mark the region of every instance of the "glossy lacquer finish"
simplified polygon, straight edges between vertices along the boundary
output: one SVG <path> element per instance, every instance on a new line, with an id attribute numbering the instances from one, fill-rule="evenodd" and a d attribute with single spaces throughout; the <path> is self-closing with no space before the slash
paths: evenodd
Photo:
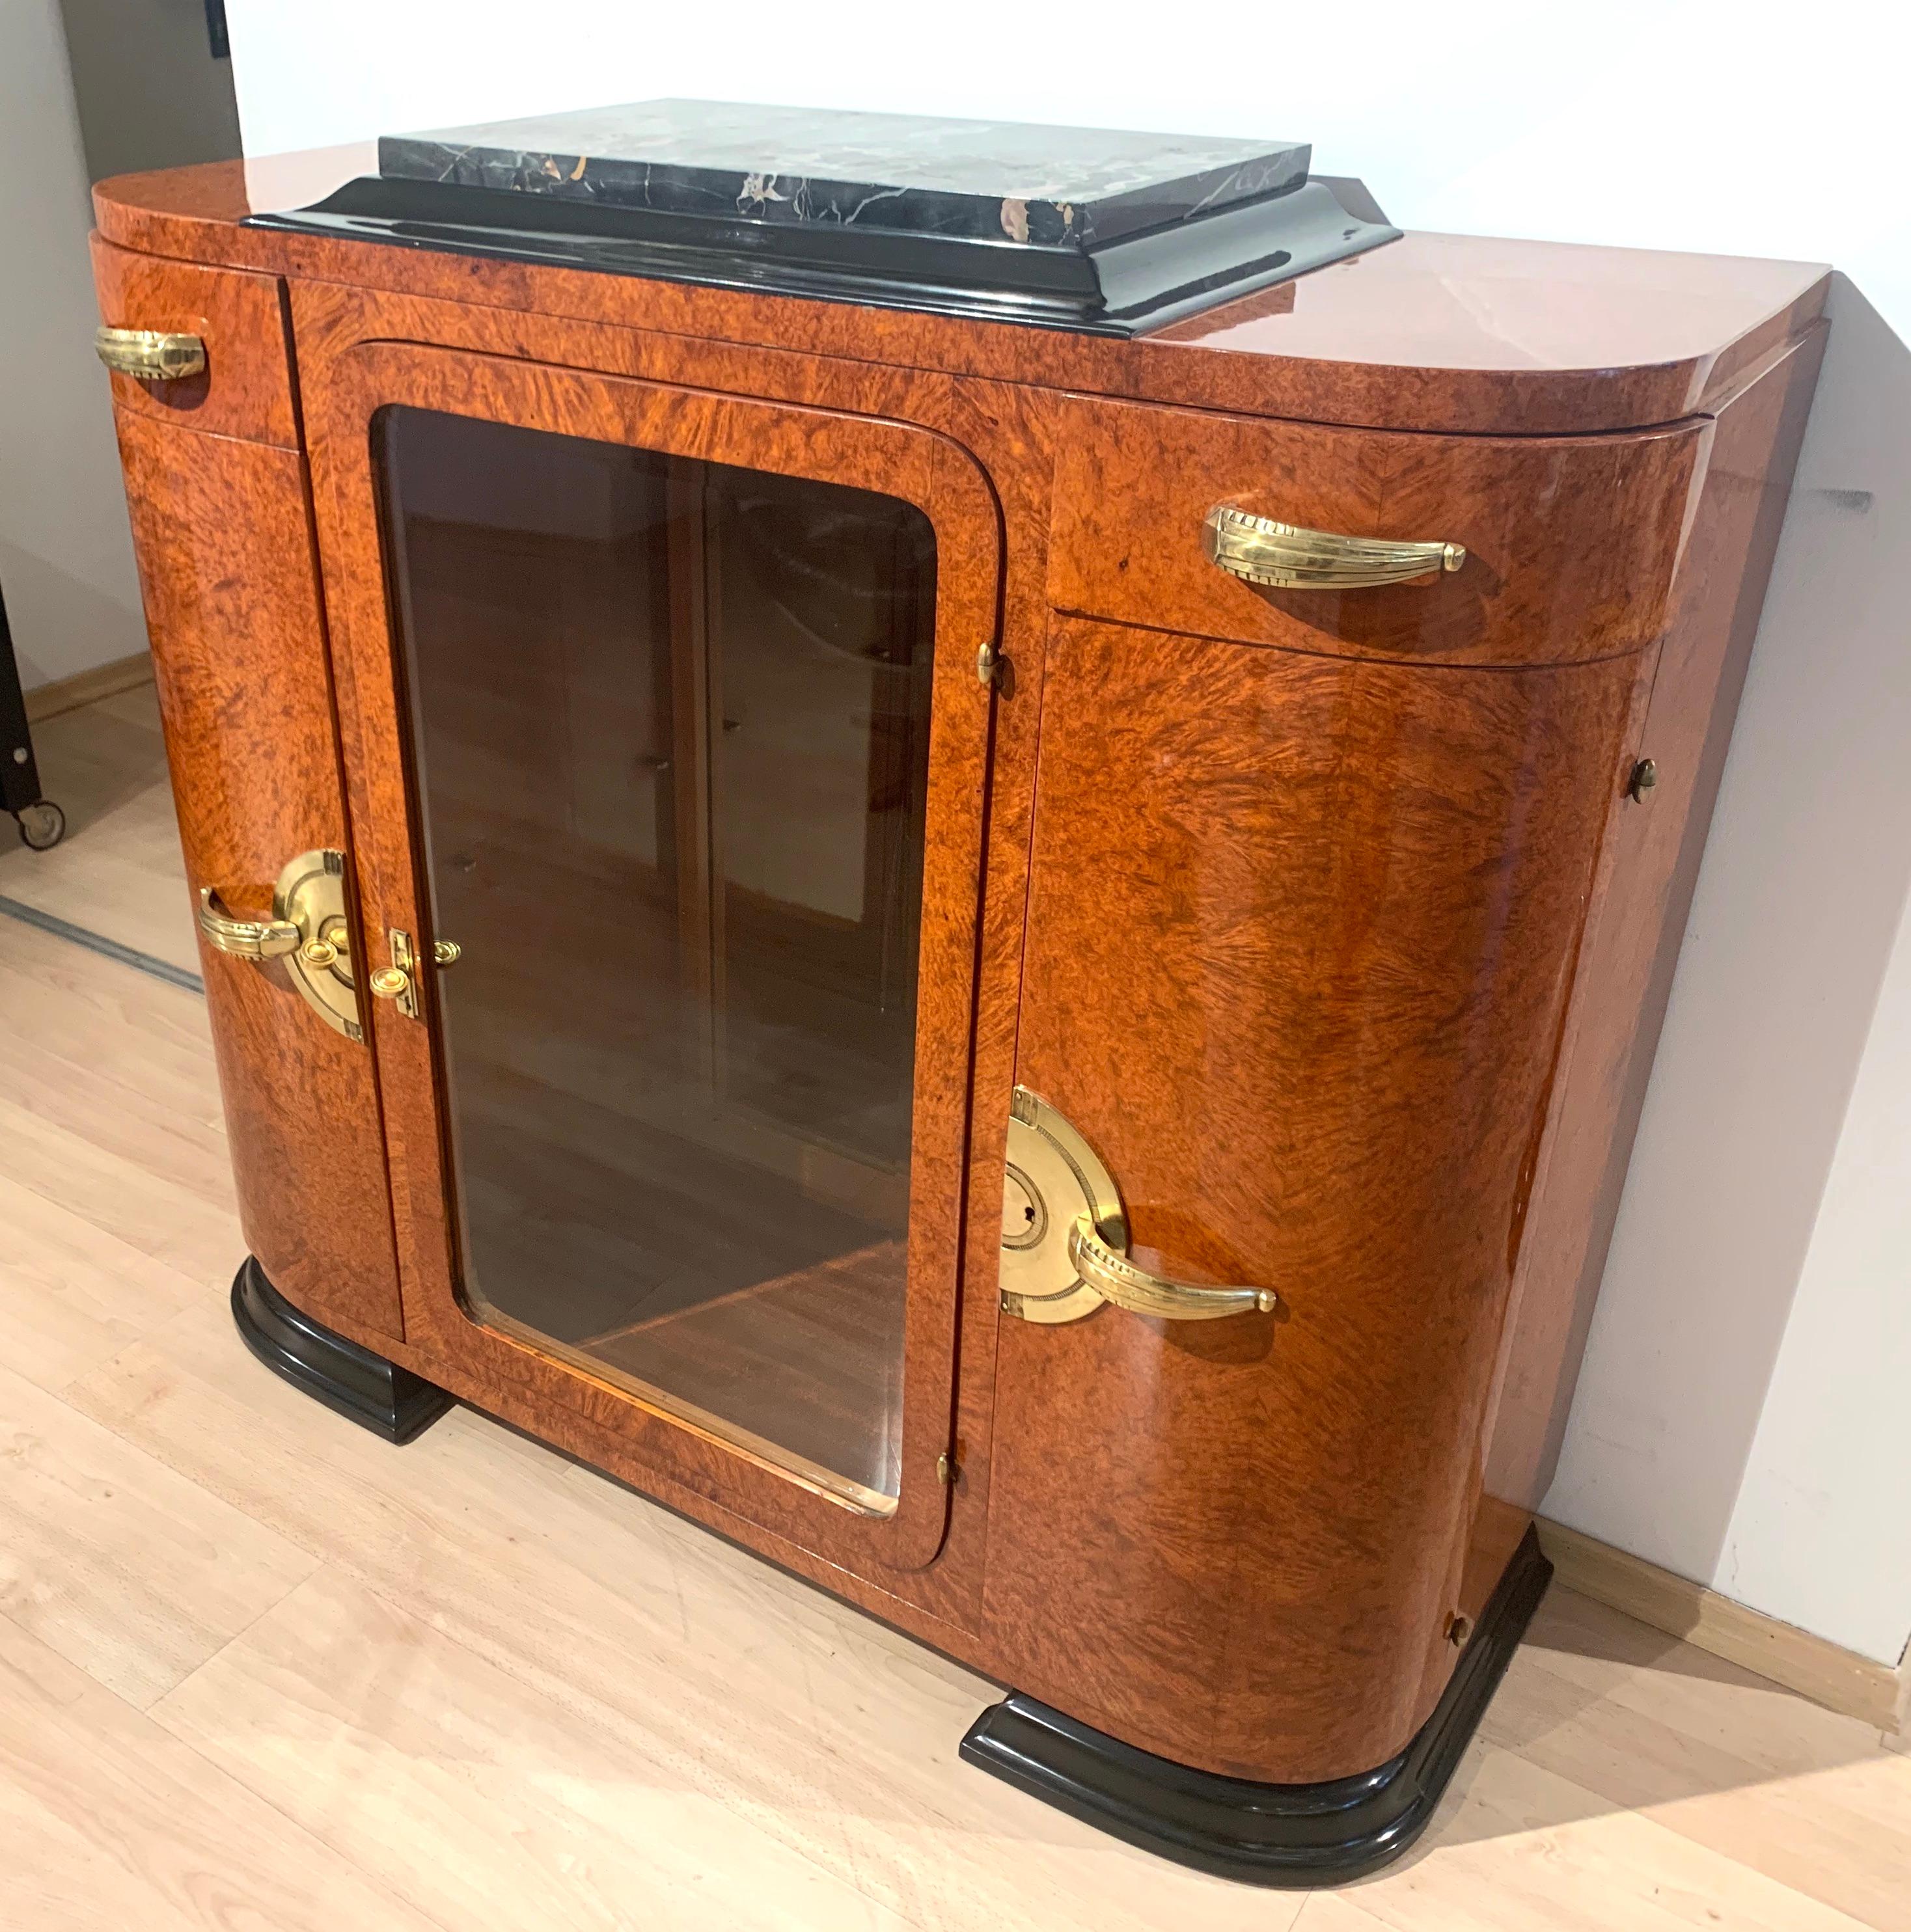
<path id="1" fill-rule="evenodd" d="M 112 247 L 95 237 L 92 255 L 102 316 L 109 326 L 193 335 L 203 344 L 206 365 L 197 375 L 176 381 L 146 382 L 116 373 L 108 376 L 116 403 L 124 411 L 208 433 L 298 448 L 299 431 L 286 335 L 284 284 L 275 276 L 203 268 L 185 262 L 159 260 Z"/>
<path id="2" fill-rule="evenodd" d="M 117 424 L 188 877 L 241 917 L 270 917 L 272 884 L 288 859 L 317 848 L 349 850 L 302 458 L 291 451 L 175 428 L 122 409 Z M 254 962 L 201 946 L 201 953 L 243 1228 L 248 1247 L 281 1290 L 314 1314 L 391 1338 L 404 1334 L 371 1057 L 365 1046 L 329 1028 L 293 988 L 283 962 Z"/>
<path id="3" fill-rule="evenodd" d="M 1050 590 L 1057 609 L 1155 626 L 1169 612 L 1176 628 L 1308 650 L 1450 666 L 1584 661 L 1641 648 L 1660 635 L 1704 428 L 1697 423 L 1628 437 L 1523 438 L 1392 435 L 1098 402 L 1071 401 L 1059 414 Z M 1460 544 L 1468 553 L 1461 569 L 1432 586 L 1419 581 L 1340 591 L 1261 589 L 1213 567 L 1198 539 L 1203 519 L 1218 505 L 1341 536 Z"/>
<path id="4" fill-rule="evenodd" d="M 1064 622 L 1048 655 L 1018 1078 L 1056 1105 L 1094 1144 L 1122 1186 L 1134 1241 L 1170 1275 L 1272 1285 L 1281 1312 L 1197 1325 L 1159 1324 L 1110 1309 L 1068 1328 L 1004 1328 L 988 1606 L 1021 1687 L 1157 1754 L 1207 1769 L 1291 1783 L 1382 1762 L 1411 1736 L 1444 1683 L 1497 1328 L 1511 1276 L 1579 923 L 1606 802 L 1619 784 L 1636 658 L 1552 670 L 1451 676 L 1080 622 Z"/>
<path id="5" fill-rule="evenodd" d="M 1420 233 L 1150 336 L 1124 343 L 948 318 L 458 257 L 239 226 L 246 214 L 308 204 L 371 165 L 365 149 L 344 148 L 123 177 L 95 190 L 101 233 L 128 249 L 285 273 L 297 279 L 483 302 L 506 310 L 1028 384 L 1322 422 L 1417 431 L 1534 434 L 1624 431 L 1703 412 L 1729 394 L 1822 310 L 1828 275 L 1821 265 Z"/>
<path id="6" fill-rule="evenodd" d="M 419 759 L 433 760 L 432 718 L 445 694 L 414 650 L 412 705 L 401 699 L 385 570 L 395 564 L 403 610 L 407 569 L 392 554 L 381 508 L 392 496 L 386 411 L 428 411 L 586 444 L 828 484 L 909 507 L 933 534 L 933 710 L 929 722 L 908 1184 L 878 1172 L 864 1177 L 869 1234 L 807 1264 L 851 1257 L 886 1270 L 867 1250 L 899 1238 L 904 1250 L 900 1440 L 871 1484 L 846 1489 L 814 1441 L 768 1425 L 761 1395 L 684 1398 L 690 1370 L 631 1337 L 616 1312 L 559 1354 L 518 1302 L 511 1324 L 473 1318 L 511 1305 L 485 1288 L 485 1248 L 461 1253 L 458 1139 L 470 1150 L 484 1106 L 467 1114 L 452 1098 L 473 1034 L 460 1037 L 454 973 L 420 970 L 418 1018 L 381 1000 L 374 1018 L 406 1280 L 408 1333 L 497 1378 L 597 1414 L 678 1480 L 806 1544 L 904 1568 L 930 1560 L 942 1542 L 948 1497 L 936 1465 L 951 1444 L 957 1252 L 981 828 L 960 778 L 985 760 L 991 701 L 974 676 L 975 640 L 990 634 L 998 587 L 994 508 L 981 473 L 951 445 L 920 430 L 486 358 L 373 343 L 341 356 L 306 388 L 309 427 L 332 483 L 319 514 L 335 569 L 335 645 L 350 686 L 347 759 L 365 787 L 361 884 L 371 932 L 412 934 L 422 956 L 440 938 L 464 946 L 468 935 L 440 928 L 409 832 L 419 808 Z M 577 1038 L 515 1070 L 521 1090 L 512 1106 L 530 1138 L 571 1158 L 568 1188 L 541 1187 L 536 1212 L 564 1222 L 609 1143 L 576 1102 L 590 1093 L 616 1117 L 620 1085 L 632 1096 L 618 1131 L 639 1130 L 641 1079 L 587 1066 L 554 1083 L 551 1060 L 589 1046 L 587 1017 Z M 519 986 L 517 998 L 566 1006 L 617 982 L 590 932 L 575 936 L 575 982 Z M 566 932 L 581 910 L 561 846 L 552 848 L 539 873 Z M 584 631 L 558 608 L 548 614 L 539 650 L 578 648 Z M 494 621 L 498 588 L 467 576 L 466 588 L 483 622 Z M 662 580 L 665 597 L 716 581 L 702 566 Z M 587 566 L 566 592 L 572 617 L 590 603 Z M 749 1291 L 789 1286 L 760 1267 L 732 1285 Z M 641 1375 L 589 1357 L 636 1348 Z M 497 1178 L 466 1161 L 463 1178 L 476 1199 Z M 681 1150 L 708 1185 L 710 1148 Z M 488 924 L 470 934 L 482 982 Z M 520 794 L 525 779 L 506 761 L 501 791 Z M 455 870 L 461 850 L 455 840 L 431 862 Z M 788 1208 L 765 1176 L 765 1216 Z M 709 702 L 714 687 L 693 680 L 676 688 Z M 698 969 L 713 969 L 706 914 Z M 708 1203 L 733 1223 L 746 1202 Z M 666 518 L 665 546 L 691 534 Z M 699 796 L 722 803 L 723 787 L 706 783 Z M 709 1012 L 707 983 L 688 1017 Z M 440 1138 L 440 1123 L 455 1118 L 454 1142 Z M 488 1262 L 494 1275 L 506 1264 L 494 1242 Z"/>
<path id="7" fill-rule="evenodd" d="M 477 959 L 419 975 L 420 1018 L 371 1012 L 372 1056 L 238 962 L 208 960 L 248 1230 L 268 1274 L 296 1307 L 983 1669 L 1067 1731 L 1092 1783 L 1122 1785 L 1129 1836 L 1162 1846 L 1148 1822 L 1150 1779 L 1198 1787 L 1224 1841 L 1232 1807 L 1284 1787 L 1255 1814 L 1272 1857 L 1292 1871 L 1282 1819 L 1404 1766 L 1450 1764 L 1518 1621 L 1494 1624 L 1495 1586 L 1519 1574 L 1586 1324 L 1807 403 L 1822 326 L 1820 272 L 1800 266 L 1422 236 L 1129 343 L 238 226 L 248 190 L 233 168 L 145 178 L 103 191 L 107 320 L 208 331 L 230 434 L 302 440 L 310 457 L 350 822 L 327 788 L 321 637 L 293 450 L 193 435 L 179 402 L 142 390 L 122 398 L 194 880 L 258 904 L 284 842 L 340 842 L 353 852 L 369 965 L 393 927 L 419 956 L 484 914 L 437 861 L 428 668 L 406 644 L 402 550 L 438 546 L 434 595 L 509 618 L 474 656 L 462 714 L 506 782 L 462 803 L 523 847 L 522 904 L 533 902 L 539 862 L 615 830 L 608 918 L 695 994 L 683 1052 L 714 1081 L 722 841 L 683 826 L 733 718 L 682 587 L 710 583 L 709 478 L 900 505 L 933 539 L 919 962 L 910 1068 L 901 1437 L 894 1504 L 846 1495 L 747 1429 L 700 1424 L 644 1381 L 582 1362 L 536 1312 L 517 1333 L 483 1315 L 458 1168 L 458 976 Z M 662 568 L 487 538 L 465 568 L 443 530 L 394 536 L 380 442 L 398 411 L 524 436 L 651 476 L 703 478 L 701 571 L 681 515 Z M 1275 1314 L 1157 1322 L 1107 1307 L 1071 1325 L 1014 1318 L 997 1299 L 1002 1172 L 1018 1082 L 1060 1108 L 1111 1169 L 1145 1267 L 1191 1280 L 1266 1284 Z M 1458 573 L 1333 593 L 1253 589 L 1214 568 L 1200 542 L 1215 505 L 1356 536 L 1464 544 Z M 601 922 L 575 889 L 529 924 L 484 1024 L 590 1025 L 606 982 Z M 291 1053 L 332 1108 L 322 1169 L 274 1098 Z M 251 778 L 262 737 L 284 735 L 299 777 Z M 556 1244 L 593 1226 L 580 1196 L 551 1192 Z M 326 1216 L 333 1267 L 300 1253 L 289 1229 Z M 675 876 L 647 899 L 630 883 L 633 844 Z M 648 653 L 596 652 L 607 604 Z M 388 1172 L 402 1283 L 401 1333 L 380 1198 Z M 587 775 L 538 796 L 536 776 L 567 758 Z M 330 184 L 260 190 L 260 206 L 289 206 Z M 1653 756 L 1660 784 L 1643 803 L 1626 781 Z M 998 647 L 996 674 L 977 674 L 978 647 Z"/>

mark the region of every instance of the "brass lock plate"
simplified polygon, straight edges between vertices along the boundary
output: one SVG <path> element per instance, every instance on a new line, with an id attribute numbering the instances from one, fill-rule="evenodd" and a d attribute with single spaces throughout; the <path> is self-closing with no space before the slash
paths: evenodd
<path id="1" fill-rule="evenodd" d="M 335 849 L 320 848 L 299 854 L 286 865 L 274 886 L 274 916 L 295 925 L 302 935 L 302 944 L 282 957 L 293 988 L 332 1028 L 356 1042 L 363 1038 L 347 925 L 344 855 Z"/>
<path id="2" fill-rule="evenodd" d="M 1251 1282 L 1188 1280 L 1155 1272 L 1129 1254 L 1127 1220 L 1113 1176 L 1082 1135 L 1050 1104 L 1020 1085 L 1014 1090 L 1007 1139 L 1000 1270 L 1002 1310 L 1032 1322 L 1053 1324 L 1075 1321 L 1108 1302 L 1132 1315 L 1163 1322 L 1210 1321 L 1239 1316 L 1284 1316 L 1282 1297 L 1272 1288 Z"/>
<path id="3" fill-rule="evenodd" d="M 1004 1310 L 1036 1324 L 1060 1324 L 1079 1319 L 1103 1305 L 1104 1296 L 1081 1280 L 1068 1245 L 1069 1230 L 1085 1213 L 1116 1249 L 1126 1249 L 1126 1223 L 1113 1177 L 1085 1139 L 1060 1113 L 1026 1088 L 1016 1088 L 1008 1131 L 999 1282 Z"/>

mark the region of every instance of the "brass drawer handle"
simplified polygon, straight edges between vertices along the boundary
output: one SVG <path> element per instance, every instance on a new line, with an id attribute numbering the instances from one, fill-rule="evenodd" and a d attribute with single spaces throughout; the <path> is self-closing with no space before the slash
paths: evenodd
<path id="1" fill-rule="evenodd" d="M 1440 542 L 1404 542 L 1350 536 L 1295 526 L 1221 505 L 1210 509 L 1203 525 L 1203 544 L 1207 558 L 1221 570 L 1250 583 L 1271 587 L 1344 589 L 1396 584 L 1437 572 L 1457 572 L 1466 561 L 1467 552 L 1462 544 Z"/>
<path id="2" fill-rule="evenodd" d="M 1171 1320 L 1206 1320 L 1246 1313 L 1272 1313 L 1280 1305 L 1274 1291 L 1257 1286 L 1209 1286 L 1168 1280 L 1144 1270 L 1128 1258 L 1126 1216 L 1113 1177 L 1083 1136 L 1059 1111 L 1025 1088 L 1017 1087 L 1012 1100 L 1004 1181 L 1000 1303 L 1005 1312 L 1035 1323 L 1053 1324 L 1077 1321 L 1109 1303 L 1136 1314 Z"/>
<path id="3" fill-rule="evenodd" d="M 297 855 L 283 868 L 274 886 L 272 916 L 268 920 L 245 919 L 230 913 L 213 888 L 203 888 L 199 894 L 198 926 L 208 944 L 218 952 L 260 964 L 281 959 L 293 988 L 334 1029 L 353 1040 L 363 1040 L 347 917 L 344 854 L 332 848 L 318 848 Z"/>
<path id="4" fill-rule="evenodd" d="M 112 371 L 145 381 L 172 381 L 201 372 L 207 364 L 203 338 L 194 334 L 101 326 L 96 332 L 95 348 L 100 360 Z"/>
<path id="5" fill-rule="evenodd" d="M 1176 1281 L 1147 1272 L 1102 1241 L 1085 1214 L 1070 1226 L 1066 1249 L 1080 1277 L 1106 1300 L 1132 1312 L 1168 1319 L 1204 1321 L 1245 1312 L 1272 1313 L 1279 1299 L 1271 1290 L 1247 1286 L 1209 1286 Z"/>

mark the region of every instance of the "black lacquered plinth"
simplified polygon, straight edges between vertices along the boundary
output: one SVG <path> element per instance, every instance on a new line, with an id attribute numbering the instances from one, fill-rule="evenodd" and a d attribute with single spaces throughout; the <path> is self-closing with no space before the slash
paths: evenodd
<path id="1" fill-rule="evenodd" d="M 1431 1718 L 1400 1756 L 1366 1774 L 1311 1785 L 1265 1784 L 1199 1772 L 1134 1748 L 1017 1693 L 983 1712 L 961 1742 L 962 1756 L 1072 1815 L 1137 1846 L 1218 1876 L 1272 1887 L 1308 1887 L 1348 1882 L 1373 1872 L 1401 1856 L 1426 1827 L 1553 1574 L 1530 1528 L 1509 1565 Z"/>
<path id="2" fill-rule="evenodd" d="M 248 1256 L 234 1280 L 230 1304 L 239 1331 L 254 1354 L 274 1372 L 332 1408 L 396 1444 L 410 1441 L 454 1404 L 449 1393 L 332 1330 L 293 1306 L 275 1288 L 256 1260 Z"/>

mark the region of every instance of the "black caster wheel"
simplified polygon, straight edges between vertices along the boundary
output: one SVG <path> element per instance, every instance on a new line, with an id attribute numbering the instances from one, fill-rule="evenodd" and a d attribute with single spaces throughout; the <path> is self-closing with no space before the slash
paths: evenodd
<path id="1" fill-rule="evenodd" d="M 62 809 L 51 801 L 41 800 L 20 808 L 17 815 L 21 841 L 31 850 L 44 851 L 56 845 L 64 836 L 67 824 Z"/>

